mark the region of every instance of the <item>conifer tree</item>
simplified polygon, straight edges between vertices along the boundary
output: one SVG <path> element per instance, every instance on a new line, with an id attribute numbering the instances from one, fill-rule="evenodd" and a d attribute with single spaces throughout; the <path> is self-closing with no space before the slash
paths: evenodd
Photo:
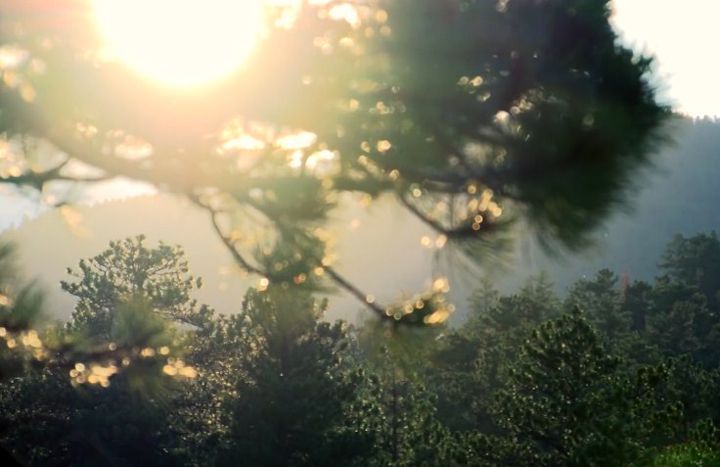
<path id="1" fill-rule="evenodd" d="M 568 312 L 579 306 L 595 326 L 608 341 L 620 342 L 623 337 L 627 337 L 632 323 L 627 311 L 622 305 L 622 299 L 618 275 L 607 269 L 602 269 L 591 279 L 581 279 L 573 285 L 565 302 L 565 308 Z"/>
<path id="2" fill-rule="evenodd" d="M 517 293 L 503 297 L 487 283 L 483 284 L 471 301 L 471 313 L 466 324 L 458 331 L 448 331 L 434 357 L 436 367 L 429 373 L 438 393 L 441 419 L 454 429 L 467 430 L 480 430 L 487 434 L 497 433 L 498 427 L 490 411 L 497 390 L 506 385 L 509 374 L 509 369 L 517 357 L 519 349 L 532 329 L 559 313 L 560 303 L 553 291 L 553 286 L 546 273 L 530 279 Z"/>
<path id="3" fill-rule="evenodd" d="M 611 462 L 623 463 L 633 459 L 631 440 L 627 438 L 627 432 L 633 425 L 622 415 L 624 395 L 616 373 L 619 363 L 618 358 L 609 354 L 597 333 L 578 311 L 540 325 L 532 334 L 522 349 L 520 358 L 512 371 L 509 384 L 500 395 L 497 409 L 500 422 L 518 442 L 517 453 L 508 453 L 511 459 L 516 455 L 515 462 L 539 465 L 576 465 L 591 462 L 603 463 L 603 457 Z"/>
<path id="4" fill-rule="evenodd" d="M 372 199 L 386 194 L 436 232 L 437 244 L 452 248 L 475 264 L 500 251 L 509 219 L 522 219 L 550 246 L 581 247 L 590 232 L 626 198 L 634 173 L 660 141 L 657 131 L 668 112 L 657 103 L 647 76 L 652 61 L 620 46 L 610 22 L 610 0 L 587 1 L 383 0 L 306 2 L 294 14 L 279 7 L 267 12 L 271 23 L 281 17 L 286 27 L 271 27 L 242 72 L 199 95 L 158 90 L 114 62 L 86 60 L 101 48 L 83 14 L 50 36 L 34 27 L 25 36 L 5 27 L 0 38 L 23 58 L 7 62 L 15 79 L 0 82 L 0 133 L 6 138 L 46 141 L 58 151 L 38 168 L 26 163 L 34 154 L 17 153 L 18 163 L 2 181 L 40 190 L 54 181 L 96 183 L 118 175 L 150 183 L 159 189 L 187 197 L 207 212 L 213 227 L 243 270 L 275 283 L 330 285 L 345 290 L 380 317 L 403 319 L 394 303 L 379 304 L 333 264 L 323 226 L 332 208 L 341 207 L 350 192 Z M 238 237 L 264 239 L 254 246 L 237 243 Z M 265 257 L 270 250 L 283 251 L 282 261 Z M 299 135 L 306 143 L 287 144 L 287 138 Z M 8 18 L 32 23 L 32 17 L 14 18 L 10 10 Z M 43 63 L 44 73 L 34 72 L 33 64 Z M 93 172 L 75 170 L 79 166 L 97 169 Z M 237 142 L 251 140 L 250 150 Z"/>
<path id="5" fill-rule="evenodd" d="M 23 462 L 54 465 L 94 465 L 107 462 L 123 465 L 138 465 L 146 462 L 167 465 L 182 463 L 184 452 L 175 453 L 177 427 L 172 425 L 169 408 L 181 383 L 168 377 L 195 377 L 198 371 L 185 364 L 176 351 L 184 333 L 167 319 L 173 319 L 176 324 L 195 324 L 190 333 L 211 322 L 212 312 L 208 307 L 198 306 L 189 293 L 201 282 L 188 275 L 187 263 L 180 248 L 163 245 L 155 249 L 146 248 L 141 237 L 110 243 L 110 248 L 92 259 L 80 261 L 80 272 L 75 275 L 77 282 L 63 284 L 63 288 L 80 299 L 67 330 L 49 331 L 39 337 L 43 356 L 32 371 L 3 385 L 0 394 L 0 406 L 2 410 L 0 440 Z"/>
<path id="6" fill-rule="evenodd" d="M 72 328 L 82 329 L 94 337 L 109 337 L 117 308 L 125 302 L 135 299 L 143 299 L 153 312 L 173 321 L 199 328 L 205 325 L 213 311 L 206 306 L 200 306 L 191 296 L 193 289 L 201 287 L 202 282 L 188 274 L 188 264 L 181 247 L 167 245 L 161 242 L 157 248 L 149 248 L 144 245 L 145 237 L 141 235 L 133 238 L 110 242 L 109 248 L 93 258 L 79 261 L 78 270 L 68 268 L 67 273 L 76 278 L 75 282 L 61 281 L 61 288 L 78 299 L 72 318 Z"/>
<path id="7" fill-rule="evenodd" d="M 238 323 L 236 331 L 240 333 L 237 364 L 228 375 L 233 381 L 232 392 L 223 405 L 229 430 L 219 458 L 220 465 L 255 465 L 259 466 L 322 465 L 351 462 L 370 448 L 365 433 L 345 429 L 347 415 L 359 389 L 361 375 L 347 360 L 345 354 L 349 341 L 347 325 L 340 322 L 333 324 L 320 321 L 326 305 L 315 301 L 306 293 L 289 292 L 287 288 L 273 286 L 264 291 L 248 290 L 242 311 L 232 318 Z"/>

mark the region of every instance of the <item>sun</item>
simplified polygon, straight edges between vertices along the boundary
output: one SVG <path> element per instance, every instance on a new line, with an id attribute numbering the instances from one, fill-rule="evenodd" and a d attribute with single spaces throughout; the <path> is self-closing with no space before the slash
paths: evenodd
<path id="1" fill-rule="evenodd" d="M 145 77 L 164 85 L 180 88 L 189 88 L 205 85 L 219 80 L 241 67 L 259 41 L 265 24 L 263 0 L 91 0 L 95 19 L 111 55 Z"/>

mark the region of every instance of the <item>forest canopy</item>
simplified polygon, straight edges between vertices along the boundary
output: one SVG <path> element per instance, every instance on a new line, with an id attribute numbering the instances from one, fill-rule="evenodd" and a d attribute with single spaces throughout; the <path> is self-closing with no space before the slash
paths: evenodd
<path id="1" fill-rule="evenodd" d="M 110 312 L 111 334 L 120 349 L 137 337 L 137 329 L 153 329 L 153 347 L 144 348 L 135 363 L 115 372 L 126 363 L 65 366 L 60 358 L 0 383 L 0 441 L 21 463 L 35 465 L 93 465 L 110 460 L 120 465 L 388 465 L 715 465 L 720 459 L 718 437 L 720 375 L 718 347 L 720 279 L 716 267 L 720 241 L 713 233 L 675 238 L 668 246 L 655 282 L 632 281 L 606 269 L 576 282 L 565 296 L 556 296 L 550 278 L 542 274 L 510 294 L 500 294 L 488 279 L 481 282 L 473 295 L 470 317 L 461 326 L 440 332 L 384 341 L 384 328 L 369 322 L 360 326 L 322 321 L 325 303 L 316 301 L 305 289 L 249 289 L 239 313 L 222 317 L 186 298 L 176 302 L 185 312 L 178 316 L 149 304 L 157 289 L 149 286 L 141 297 L 132 292 Z M 177 258 L 175 285 L 183 289 L 191 278 L 182 268 L 182 251 L 163 245 L 150 247 L 140 238 L 114 242 L 107 251 L 81 263 L 87 265 L 65 289 L 74 294 L 104 280 L 92 272 L 99 259 L 123 252 L 134 252 L 148 258 Z M 64 332 L 92 343 L 102 342 L 107 309 L 90 312 L 82 299 Z M 162 272 L 147 261 L 148 284 L 162 278 Z M 117 263 L 118 277 L 128 277 L 127 263 Z M 173 322 L 195 322 L 180 334 Z M 88 299 L 100 299 L 102 289 Z M 684 274 L 691 263 L 695 273 Z"/>

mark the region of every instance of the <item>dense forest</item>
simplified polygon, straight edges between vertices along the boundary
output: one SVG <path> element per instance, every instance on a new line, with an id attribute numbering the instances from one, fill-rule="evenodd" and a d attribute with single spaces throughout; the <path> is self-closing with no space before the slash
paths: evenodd
<path id="1" fill-rule="evenodd" d="M 719 432 L 720 412 L 720 241 L 714 232 L 687 237 L 679 235 L 665 248 L 655 282 L 631 281 L 607 269 L 575 282 L 565 297 L 555 295 L 551 277 L 541 274 L 510 295 L 500 294 L 489 280 L 478 280 L 467 321 L 457 328 L 409 328 L 374 319 L 357 326 L 322 320 L 325 305 L 300 290 L 274 286 L 246 291 L 243 308 L 228 317 L 192 300 L 192 291 L 203 283 L 190 275 L 181 247 L 148 245 L 142 236 L 112 243 L 107 250 L 71 269 L 61 288 L 79 299 L 70 323 L 47 331 L 57 338 L 82 340 L 87 349 L 100 342 L 132 347 L 134 340 L 153 344 L 140 350 L 142 362 L 116 374 L 116 352 L 91 369 L 61 358 L 47 365 L 29 365 L 28 372 L 0 383 L 1 445 L 22 463 L 52 465 L 716 465 L 720 460 Z M 15 302 L 29 318 L 42 300 L 26 288 Z M 23 364 L 18 354 L 3 353 L 4 368 Z M 32 336 L 27 333 L 18 347 L 33 349 Z M 170 347 L 183 347 L 183 358 L 168 356 Z M 141 328 L 153 335 L 137 336 L 132 330 Z M 5 248 L 5 273 L 11 251 Z M 2 330 L 8 348 L 11 335 Z"/>

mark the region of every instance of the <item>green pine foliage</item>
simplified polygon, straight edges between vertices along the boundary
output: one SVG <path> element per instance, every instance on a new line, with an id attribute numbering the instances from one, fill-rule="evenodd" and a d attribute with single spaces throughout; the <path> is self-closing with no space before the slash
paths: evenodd
<path id="1" fill-rule="evenodd" d="M 93 258 L 79 261 L 77 270 L 68 268 L 67 273 L 77 281 L 61 281 L 61 288 L 78 299 L 72 318 L 72 328 L 85 330 L 93 336 L 110 337 L 115 309 L 121 303 L 137 296 L 141 296 L 154 311 L 171 320 L 196 327 L 203 327 L 212 313 L 206 306 L 200 306 L 191 297 L 192 290 L 201 287 L 202 281 L 188 274 L 188 265 L 181 247 L 162 244 L 155 248 L 145 247 L 145 236 L 140 236 L 110 243 L 109 248 Z"/>
<path id="2" fill-rule="evenodd" d="M 629 201 L 639 173 L 661 142 L 669 110 L 657 102 L 650 76 L 653 60 L 622 46 L 610 21 L 611 0 L 328 0 L 300 2 L 267 2 L 268 25 L 243 69 L 197 93 L 158 88 L 114 61 L 88 59 L 104 55 L 83 14 L 52 33 L 23 25 L 34 20 L 11 9 L 0 33 L 0 44 L 9 55 L 17 49 L 20 58 L 4 60 L 8 78 L 0 82 L 0 138 L 20 147 L 0 181 L 42 193 L 53 182 L 93 184 L 115 177 L 130 178 L 185 198 L 207 213 L 219 238 L 242 269 L 277 284 L 286 283 L 316 289 L 339 288 L 351 294 L 375 315 L 411 325 L 424 325 L 433 312 L 430 306 L 402 311 L 403 303 L 378 303 L 334 267 L 326 228 L 334 209 L 347 209 L 347 199 L 358 195 L 368 202 L 383 196 L 432 229 L 437 241 L 474 266 L 501 255 L 513 238 L 507 228 L 519 220 L 537 234 L 545 246 L 575 249 L 587 244 L 595 228 Z M 112 282 L 121 294 L 134 287 L 153 287 L 154 301 L 184 300 L 184 290 L 166 290 L 163 284 L 143 284 L 142 263 L 159 268 L 174 255 L 168 250 L 127 265 L 125 277 L 108 277 L 103 270 L 111 260 L 128 261 L 121 244 L 116 251 L 81 264 L 78 274 L 93 273 L 90 283 L 66 286 L 85 303 L 83 286 L 101 303 L 99 309 L 79 308 L 77 314 L 97 313 L 101 328 L 114 292 L 99 290 Z M 58 150 L 43 158 L 31 149 L 47 145 Z M 76 201 L 62 194 L 57 205 Z M 286 144 L 299 134 L 304 143 Z M 165 309 L 177 319 L 184 311 Z M 436 324 L 446 310 L 427 321 Z"/>
<path id="3" fill-rule="evenodd" d="M 221 442 L 220 465 L 329 465 L 335 462 L 346 465 L 368 447 L 362 433 L 346 428 L 349 405 L 357 396 L 360 374 L 344 361 L 343 354 L 348 345 L 347 324 L 320 322 L 326 304 L 314 302 L 310 295 L 293 293 L 279 287 L 272 287 L 263 292 L 249 290 L 243 308 L 236 319 L 243 324 L 239 330 L 243 333 L 235 350 L 239 355 L 238 367 L 233 369 L 231 394 L 222 405 L 228 428 L 227 436 Z"/>
<path id="4" fill-rule="evenodd" d="M 78 312 L 67 327 L 55 330 L 54 340 L 77 339 L 75 350 L 19 369 L 0 383 L 0 443 L 21 463 L 33 465 L 239 465 L 260 466 L 361 465 L 376 466 L 621 465 L 642 466 L 715 465 L 720 447 L 720 382 L 711 291 L 701 289 L 706 274 L 679 274 L 680 265 L 693 264 L 694 271 L 712 271 L 714 257 L 684 246 L 702 243 L 711 252 L 719 241 L 711 234 L 671 242 L 662 273 L 654 283 L 622 281 L 609 270 L 578 281 L 563 298 L 556 296 L 549 276 L 535 277 L 514 294 L 503 295 L 484 279 L 471 299 L 471 315 L 460 327 L 419 329 L 373 320 L 356 327 L 322 320 L 327 303 L 314 299 L 312 289 L 279 284 L 248 291 L 242 309 L 230 316 L 218 315 L 192 301 L 193 279 L 179 248 L 144 246 L 141 238 L 117 242 L 97 258 L 124 251 L 145 258 L 141 272 L 133 261 L 111 263 L 100 275 L 97 261 L 86 261 L 74 285 L 64 285 L 79 295 Z M 111 342 L 121 349 L 163 349 L 168 355 L 140 358 L 108 376 L 107 384 L 85 384 L 87 375 L 66 364 L 98 342 Z M 141 277 L 147 287 L 128 287 L 127 277 Z M 170 378 L 190 367 L 194 378 Z M 118 279 L 117 290 L 107 279 Z"/>

